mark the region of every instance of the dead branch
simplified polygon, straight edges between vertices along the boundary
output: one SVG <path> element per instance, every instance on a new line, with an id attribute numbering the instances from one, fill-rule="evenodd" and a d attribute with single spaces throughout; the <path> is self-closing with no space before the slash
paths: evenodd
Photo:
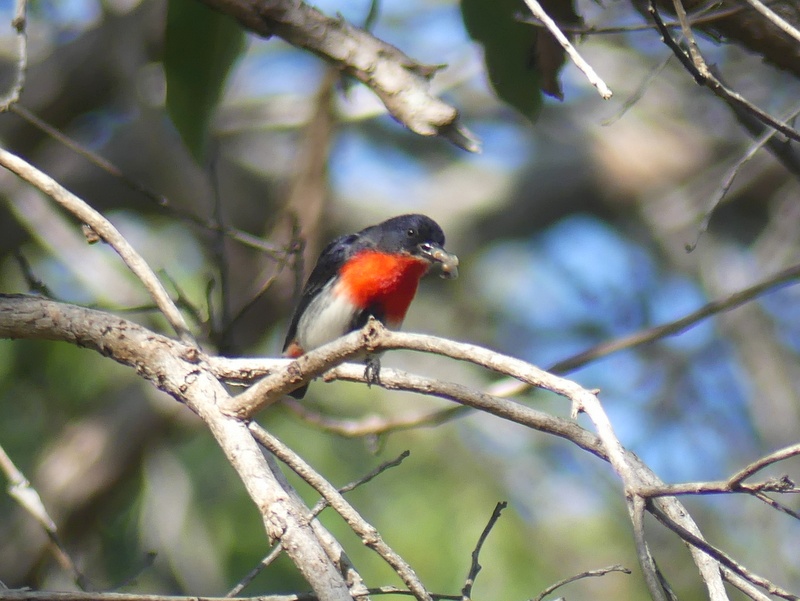
<path id="1" fill-rule="evenodd" d="M 51 543 L 55 557 L 59 564 L 71 574 L 76 584 L 83 590 L 87 590 L 91 587 L 88 579 L 80 570 L 62 542 L 58 533 L 58 528 L 46 508 L 38 492 L 6 453 L 4 448 L 0 445 L 0 469 L 5 475 L 9 482 L 8 491 L 9 495 L 18 502 L 21 507 L 31 515 L 46 533 Z"/>
<path id="2" fill-rule="evenodd" d="M 281 0 L 201 0 L 210 7 L 233 17 L 247 29 L 265 37 L 276 35 L 294 46 L 307 50 L 327 60 L 371 89 L 381 100 L 393 117 L 412 131 L 423 136 L 439 135 L 461 148 L 475 153 L 480 150 L 479 141 L 467 128 L 460 124 L 458 111 L 430 93 L 430 80 L 440 67 L 422 65 L 406 55 L 399 49 L 348 23 L 343 19 L 329 17 L 313 7 L 301 1 Z"/>
<path id="3" fill-rule="evenodd" d="M 361 537 L 363 543 L 374 550 L 393 568 L 416 598 L 422 601 L 432 601 L 430 594 L 425 588 L 410 565 L 385 542 L 376 528 L 367 522 L 334 487 L 293 451 L 274 436 L 252 421 L 249 425 L 250 431 L 258 442 L 289 467 L 315 489 L 327 502 L 347 523 L 356 534 Z"/>
<path id="4" fill-rule="evenodd" d="M 231 464 L 238 473 L 252 499 L 261 513 L 266 531 L 271 539 L 283 541 L 290 557 L 321 600 L 348 600 L 352 598 L 338 566 L 331 560 L 318 536 L 304 518 L 305 512 L 280 485 L 244 423 L 223 414 L 217 406 L 228 398 L 226 390 L 202 363 L 202 356 L 195 348 L 156 334 L 136 324 L 102 312 L 38 298 L 15 295 L 0 295 L 0 336 L 6 338 L 31 338 L 64 341 L 94 350 L 136 370 L 138 374 L 189 407 L 204 420 Z"/>
<path id="5" fill-rule="evenodd" d="M 128 267 L 142 283 L 170 324 L 185 343 L 194 343 L 194 337 L 179 310 L 151 268 L 134 248 L 106 218 L 80 198 L 68 191 L 56 181 L 19 157 L 0 147 L 0 164 L 37 188 L 57 202 L 65 209 L 85 223 L 118 253 Z"/>
<path id="6" fill-rule="evenodd" d="M 732 107 L 744 111 L 793 140 L 800 141 L 800 132 L 772 116 L 724 85 L 711 72 L 700 53 L 685 12 L 681 0 L 673 0 L 676 12 L 689 47 L 688 55 L 677 43 L 663 21 L 655 4 L 655 0 L 650 0 L 648 11 L 655 22 L 664 42 L 681 62 L 684 67 L 693 77 L 698 85 L 706 87 Z"/>
<path id="7" fill-rule="evenodd" d="M 600 577 L 612 572 L 621 572 L 625 574 L 631 574 L 631 570 L 620 565 L 615 565 L 604 568 L 585 571 L 555 583 L 547 587 L 531 601 L 542 601 L 545 597 L 561 587 L 581 579 L 591 577 Z"/>
<path id="8" fill-rule="evenodd" d="M 471 595 L 475 580 L 482 567 L 479 562 L 479 555 L 484 543 L 492 529 L 499 519 L 503 510 L 507 507 L 507 502 L 498 502 L 496 505 L 490 518 L 481 534 L 471 555 L 471 566 L 464 586 L 462 590 L 462 601 L 469 601 Z"/>
<path id="9" fill-rule="evenodd" d="M 230 398 L 215 376 L 221 365 L 230 373 L 231 360 L 207 356 L 185 345 L 108 314 L 38 298 L 0 294 L 0 337 L 62 340 L 93 349 L 135 369 L 143 377 L 186 404 L 206 421 L 232 465 L 237 469 L 250 494 L 264 515 L 267 532 L 284 541 L 290 540 L 304 550 L 291 557 L 299 566 L 311 556 L 324 557 L 322 565 L 330 565 L 319 540 L 308 526 L 305 512 L 292 502 L 293 497 L 278 485 L 245 424 L 221 411 L 223 406 L 237 407 L 241 397 Z M 562 394 L 571 399 L 575 408 L 589 412 L 602 436 L 596 436 L 570 420 L 560 419 L 507 399 L 498 398 L 462 385 L 415 376 L 386 368 L 382 369 L 380 386 L 418 392 L 451 400 L 566 439 L 614 465 L 628 497 L 637 503 L 643 489 L 665 485 L 639 458 L 623 448 L 603 424 L 605 417 L 594 394 L 575 384 L 542 371 L 526 363 L 477 347 L 427 336 L 395 333 L 372 324 L 321 349 L 315 358 L 309 352 L 306 363 L 298 367 L 302 361 L 262 360 L 261 370 L 268 363 L 274 371 L 252 389 L 271 379 L 280 387 L 291 381 L 306 381 L 334 355 L 347 356 L 361 344 L 361 350 L 400 348 L 436 353 L 471 362 Z M 711 599 L 726 599 L 718 561 L 752 583 L 782 591 L 764 579 L 753 575 L 725 556 L 710 553 L 699 542 L 704 538 L 686 510 L 673 496 L 648 499 L 646 508 L 680 527 L 679 533 L 689 545 Z M 363 365 L 340 365 L 328 371 L 325 378 L 364 381 Z M 304 573 L 315 589 L 329 586 L 328 575 Z M 247 415 L 255 406 L 246 404 L 240 408 Z M 342 580 L 340 594 L 350 596 Z M 326 598 L 339 598 L 336 593 Z"/>

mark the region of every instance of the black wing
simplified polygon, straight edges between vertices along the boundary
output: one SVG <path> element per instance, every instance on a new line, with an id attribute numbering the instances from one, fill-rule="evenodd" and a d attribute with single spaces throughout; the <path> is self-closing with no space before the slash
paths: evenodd
<path id="1" fill-rule="evenodd" d="M 324 248 L 314 268 L 305 285 L 299 302 L 294 312 L 283 347 L 284 352 L 295 338 L 299 320 L 311 301 L 338 273 L 342 265 L 361 247 L 357 243 L 360 238 L 359 234 L 349 234 L 337 238 Z"/>

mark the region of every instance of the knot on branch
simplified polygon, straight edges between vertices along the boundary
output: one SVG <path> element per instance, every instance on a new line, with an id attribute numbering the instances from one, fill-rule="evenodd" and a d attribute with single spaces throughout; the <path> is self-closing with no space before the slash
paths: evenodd
<path id="1" fill-rule="evenodd" d="M 370 355 L 379 349 L 387 330 L 385 326 L 378 320 L 374 317 L 372 315 L 362 330 L 362 346 Z"/>

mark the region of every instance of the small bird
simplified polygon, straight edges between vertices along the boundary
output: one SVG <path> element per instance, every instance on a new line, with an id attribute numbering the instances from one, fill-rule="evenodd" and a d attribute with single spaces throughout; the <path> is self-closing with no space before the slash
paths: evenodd
<path id="1" fill-rule="evenodd" d="M 441 276 L 450 279 L 458 277 L 458 258 L 444 249 L 445 237 L 439 225 L 427 216 L 419 214 L 409 214 L 395 217 L 352 234 L 341 236 L 324 248 L 306 284 L 292 318 L 283 349 L 284 356 L 295 358 L 364 326 L 371 315 L 391 329 L 399 329 L 417 290 L 420 280 L 435 263 L 441 267 Z M 304 398 L 307 385 L 290 393 L 296 398 Z M 376 373 L 377 362 L 368 359 L 366 371 Z"/>

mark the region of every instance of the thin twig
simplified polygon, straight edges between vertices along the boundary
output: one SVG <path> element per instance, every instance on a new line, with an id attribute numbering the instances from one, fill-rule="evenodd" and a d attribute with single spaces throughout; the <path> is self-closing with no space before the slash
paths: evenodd
<path id="1" fill-rule="evenodd" d="M 132 190 L 140 194 L 169 215 L 214 233 L 220 231 L 215 225 L 189 212 L 175 207 L 167 197 L 148 188 L 126 174 L 119 168 L 108 160 L 82 145 L 59 130 L 34 114 L 20 104 L 16 104 L 9 109 L 30 124 L 121 182 Z M 283 257 L 283 250 L 263 239 L 231 226 L 221 229 L 225 236 L 241 245 L 261 252 L 275 259 Z"/>
<path id="2" fill-rule="evenodd" d="M 231 301 L 230 276 L 230 268 L 224 232 L 226 223 L 220 189 L 219 174 L 216 168 L 216 159 L 209 167 L 213 197 L 211 222 L 215 229 L 215 234 L 212 239 L 211 250 L 219 279 L 219 300 L 220 304 L 218 316 L 209 315 L 209 320 L 212 339 L 222 354 L 232 354 L 233 349 L 230 347 Z"/>
<path id="3" fill-rule="evenodd" d="M 261 572 L 272 564 L 281 554 L 284 550 L 282 545 L 279 541 L 264 558 L 253 568 L 232 588 L 225 595 L 226 598 L 233 598 L 238 597 L 242 590 L 248 586 Z"/>
<path id="4" fill-rule="evenodd" d="M 753 496 L 777 511 L 784 513 L 797 520 L 800 520 L 800 512 L 793 510 L 778 502 L 762 492 L 754 492 Z M 782 492 L 800 492 L 800 489 L 795 488 L 795 489 L 788 491 L 779 491 Z"/>
<path id="5" fill-rule="evenodd" d="M 8 493 L 20 506 L 32 516 L 45 532 L 51 543 L 54 554 L 59 564 L 70 573 L 78 587 L 85 591 L 92 588 L 87 578 L 79 569 L 59 537 L 57 527 L 44 505 L 39 494 L 24 475 L 16 466 L 0 444 L 0 469 L 5 475 L 9 482 Z M 4 593 L 0 593 L 1 599 Z"/>
<path id="6" fill-rule="evenodd" d="M 680 25 L 681 30 L 689 48 L 689 56 L 696 69 L 701 76 L 707 79 L 710 75 L 706 64 L 701 55 L 695 38 L 692 31 L 682 0 L 672 0 L 673 6 Z"/>
<path id="7" fill-rule="evenodd" d="M 686 53 L 674 39 L 661 18 L 657 8 L 652 0 L 650 0 L 648 10 L 656 24 L 663 41 L 674 53 L 698 84 L 706 87 L 732 107 L 744 110 L 751 114 L 763 123 L 777 130 L 795 141 L 800 141 L 800 132 L 780 121 L 747 100 L 739 94 L 729 89 L 713 76 L 698 50 L 696 41 L 685 18 L 685 11 L 680 10 L 679 19 L 682 13 L 684 18 L 680 20 L 690 48 L 690 55 Z M 683 7 L 679 0 L 673 0 L 676 5 L 676 10 Z"/>
<path id="8" fill-rule="evenodd" d="M 612 97 L 612 92 L 605 83 L 594 70 L 580 55 L 552 18 L 548 14 L 537 0 L 524 0 L 526 4 L 536 18 L 544 24 L 548 30 L 564 49 L 579 70 L 583 72 L 589 81 L 598 91 L 602 98 L 609 99 Z"/>
<path id="9" fill-rule="evenodd" d="M 306 593 L 279 595 L 261 595 L 250 597 L 221 597 L 142 594 L 107 592 L 67 592 L 37 591 L 26 589 L 9 589 L 0 582 L 0 601 L 202 601 L 318 601 L 319 597 L 312 593 Z M 394 595 L 413 596 L 411 591 L 394 586 L 381 586 L 366 589 L 353 593 L 352 597 L 357 598 L 366 597 L 370 595 Z M 432 593 L 431 597 L 435 600 L 448 601 L 460 601 L 460 595 L 452 595 L 440 593 Z"/>
<path id="10" fill-rule="evenodd" d="M 545 597 L 561 587 L 581 579 L 592 577 L 600 577 L 612 572 L 621 572 L 625 574 L 631 574 L 631 570 L 619 564 L 598 569 L 585 571 L 550 585 L 537 595 L 532 601 L 542 601 Z"/>
<path id="11" fill-rule="evenodd" d="M 489 534 L 499 519 L 503 510 L 507 507 L 508 503 L 504 501 L 497 503 L 490 518 L 481 534 L 471 555 L 471 566 L 464 585 L 462 589 L 462 601 L 470 601 L 472 590 L 476 578 L 482 567 L 479 562 L 479 558 L 480 552 Z"/>
<path id="12" fill-rule="evenodd" d="M 309 4 L 300 0 L 274 0 L 264 3 L 255 3 L 248 0 L 201 0 L 207 5 L 234 18 L 248 29 L 260 35 L 281 37 L 288 43 L 313 53 L 327 60 L 371 89 L 381 100 L 393 117 L 412 131 L 423 136 L 440 136 L 457 146 L 471 152 L 480 152 L 480 141 L 460 122 L 458 110 L 432 94 L 429 83 L 439 67 L 420 64 L 397 48 L 352 25 L 342 18 L 328 16 Z"/>
<path id="13" fill-rule="evenodd" d="M 0 100 L 0 113 L 7 111 L 15 105 L 18 101 L 25 85 L 28 60 L 27 35 L 26 26 L 27 28 L 27 0 L 15 0 L 15 5 L 14 16 L 11 23 L 16 33 L 17 47 L 17 61 L 14 80 L 9 90 Z"/>
<path id="14" fill-rule="evenodd" d="M 342 436 L 355 438 L 380 436 L 390 433 L 422 427 L 432 427 L 446 422 L 467 412 L 468 408 L 461 406 L 449 407 L 440 411 L 413 416 L 389 417 L 374 415 L 365 418 L 352 420 L 341 419 L 312 411 L 306 404 L 289 397 L 282 399 L 282 404 L 288 408 L 304 421 L 322 430 Z"/>
<path id="15" fill-rule="evenodd" d="M 646 24 L 602 27 L 588 26 L 582 26 L 571 24 L 558 23 L 558 26 L 563 33 L 573 34 L 581 36 L 613 34 L 652 31 L 658 27 L 654 24 Z M 692 26 L 710 23 L 736 14 L 745 9 L 741 6 L 732 7 L 711 12 L 703 10 L 688 16 L 688 20 Z M 521 15 L 518 21 L 536 27 L 546 28 L 545 24 L 536 18 L 532 19 Z M 667 28 L 678 28 L 682 25 L 677 21 L 664 23 Z"/>
<path id="16" fill-rule="evenodd" d="M 726 196 L 739 172 L 745 164 L 751 160 L 757 153 L 762 148 L 770 142 L 778 132 L 774 129 L 770 128 L 760 137 L 755 142 L 748 150 L 734 165 L 729 171 L 716 191 L 712 196 L 708 204 L 709 208 L 706 211 L 699 226 L 695 240 L 692 244 L 687 245 L 686 249 L 689 253 L 696 248 L 700 238 L 708 229 L 712 216 Z M 787 122 L 800 114 L 800 104 L 787 114 L 782 120 Z"/>
<path id="17" fill-rule="evenodd" d="M 757 460 L 744 468 L 731 477 L 728 481 L 728 485 L 732 487 L 740 486 L 743 481 L 763 469 L 775 463 L 800 454 L 800 443 L 783 448 Z"/>
<path id="18" fill-rule="evenodd" d="M 800 278 L 800 263 L 779 272 L 752 286 L 739 291 L 721 299 L 710 302 L 699 309 L 671 322 L 639 331 L 598 345 L 578 354 L 558 362 L 547 370 L 555 373 L 567 373 L 591 362 L 610 354 L 681 333 L 709 317 L 738 307 L 766 293 L 774 291 Z"/>
<path id="19" fill-rule="evenodd" d="M 256 423 L 250 422 L 249 428 L 254 437 L 260 444 L 284 463 L 317 491 L 346 522 L 355 533 L 361 537 L 363 543 L 377 552 L 380 557 L 390 565 L 419 601 L 432 601 L 432 598 L 410 565 L 387 544 L 383 540 L 377 529 L 366 521 L 335 488 L 292 450 Z"/>
<path id="20" fill-rule="evenodd" d="M 153 271 L 148 264 L 111 222 L 81 199 L 62 186 L 55 180 L 19 157 L 0 147 L 0 164 L 37 188 L 50 197 L 71 213 L 88 225 L 119 254 L 123 261 L 142 283 L 161 311 L 164 316 L 182 340 L 188 344 L 196 344 L 193 336 L 179 310 Z"/>
<path id="21" fill-rule="evenodd" d="M 681 537 L 686 542 L 702 551 L 713 559 L 748 581 L 762 588 L 771 594 L 792 601 L 800 601 L 800 597 L 776 585 L 769 580 L 758 575 L 749 570 L 720 549 L 692 533 L 663 514 L 660 510 L 651 507 L 651 512 L 661 523 Z"/>
<path id="22" fill-rule="evenodd" d="M 781 478 L 754 484 L 739 484 L 731 485 L 729 481 L 692 482 L 637 489 L 637 493 L 644 497 L 651 497 L 685 495 L 700 495 L 745 493 L 750 494 L 767 492 L 788 493 L 800 493 L 800 489 L 795 486 L 790 480 Z"/>
<path id="23" fill-rule="evenodd" d="M 759 13 L 784 32 L 799 42 L 800 42 L 800 32 L 783 18 L 759 0 L 744 0 Z"/>
<path id="24" fill-rule="evenodd" d="M 280 554 L 284 550 L 280 541 L 261 562 L 256 566 L 231 589 L 226 595 L 226 597 L 236 597 L 265 568 L 269 566 Z M 410 455 L 410 451 L 406 450 L 401 453 L 397 458 L 385 462 L 380 465 L 364 476 L 338 489 L 339 494 L 349 492 L 360 486 L 364 485 L 388 469 L 398 466 Z M 328 501 L 324 498 L 321 498 L 309 512 L 309 519 L 313 519 L 329 505 Z"/>
<path id="25" fill-rule="evenodd" d="M 219 372 L 232 373 L 230 367 L 243 363 L 220 357 L 211 357 L 124 319 L 93 310 L 30 296 L 0 294 L 0 337 L 62 340 L 94 350 L 136 370 L 142 376 L 198 413 L 208 424 L 229 460 L 242 476 L 255 503 L 272 516 L 264 522 L 270 535 L 291 542 L 287 547 L 296 563 L 299 543 L 315 555 L 314 565 L 326 566 L 330 556 L 318 555 L 317 544 L 305 543 L 308 524 L 286 493 L 274 490 L 267 482 L 275 477 L 272 471 L 263 472 L 260 466 L 264 459 L 242 421 L 226 417 L 221 406 L 229 406 L 229 395 L 216 378 Z M 533 429 L 566 439 L 581 448 L 609 462 L 609 446 L 573 421 L 553 416 L 520 403 L 492 396 L 467 386 L 411 375 L 384 367 L 379 385 L 385 388 L 421 393 L 455 401 Z M 428 336 L 395 333 L 369 336 L 371 325 L 365 331 L 356 332 L 333 343 L 314 359 L 317 363 L 340 360 L 350 352 L 354 343 L 357 348 L 373 351 L 382 346 L 432 352 L 470 361 L 500 373 L 519 377 L 527 383 L 546 387 L 573 400 L 573 404 L 588 408 L 586 395 L 593 393 L 557 378 L 546 378 L 532 365 L 482 348 Z M 717 562 L 698 549 L 691 548 L 692 556 L 713 599 L 724 599 L 724 588 Z M 651 499 L 650 503 L 699 538 L 701 533 L 685 508 L 673 497 Z M 288 360 L 260 359 L 262 369 L 271 369 L 296 383 L 311 376 L 301 370 L 310 364 Z M 635 486 L 660 486 L 664 483 L 635 455 L 623 449 L 624 459 L 636 473 Z M 363 365 L 347 364 L 329 370 L 328 376 L 332 379 L 365 382 Z M 299 562 L 303 576 L 318 583 L 334 581 L 341 571 L 310 572 L 304 562 Z M 350 594 L 342 580 L 341 594 Z M 242 426 L 249 435 L 241 438 Z"/>
<path id="26" fill-rule="evenodd" d="M 30 292 L 34 292 L 48 298 L 56 298 L 48 286 L 35 275 L 31 266 L 27 259 L 19 248 L 14 250 L 14 257 L 18 264 L 21 272 Z"/>
<path id="27" fill-rule="evenodd" d="M 634 106 L 639 102 L 649 87 L 654 82 L 667 66 L 674 56 L 668 55 L 659 64 L 652 68 L 639 84 L 636 89 L 624 102 L 622 106 L 615 114 L 608 118 L 601 121 L 601 125 L 608 126 L 613 124 L 620 119 Z"/>

